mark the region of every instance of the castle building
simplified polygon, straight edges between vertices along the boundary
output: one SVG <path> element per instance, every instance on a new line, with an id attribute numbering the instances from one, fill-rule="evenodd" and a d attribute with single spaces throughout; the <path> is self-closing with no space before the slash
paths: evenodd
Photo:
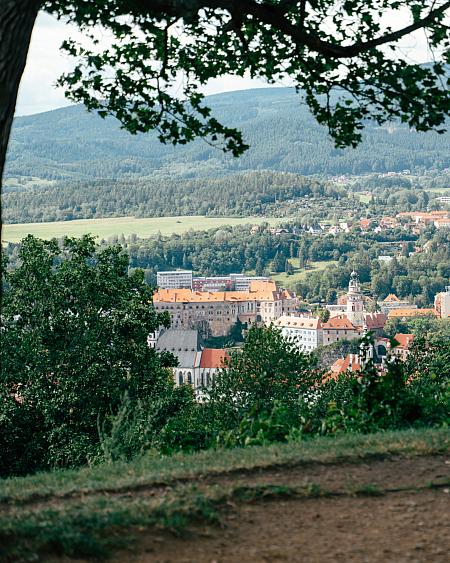
<path id="1" fill-rule="evenodd" d="M 250 325 L 259 322 L 269 324 L 283 315 L 295 313 L 298 306 L 298 300 L 294 294 L 287 290 L 277 288 L 274 281 L 252 281 L 248 291 L 230 291 L 220 292 L 194 291 L 186 289 L 159 289 L 154 296 L 154 305 L 157 312 L 167 311 L 171 318 L 171 326 L 176 329 L 190 329 L 199 330 L 204 336 L 226 336 L 237 321 Z"/>

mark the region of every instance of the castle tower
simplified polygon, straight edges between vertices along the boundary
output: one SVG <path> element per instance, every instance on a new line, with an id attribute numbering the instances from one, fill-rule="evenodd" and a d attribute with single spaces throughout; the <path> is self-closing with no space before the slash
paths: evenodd
<path id="1" fill-rule="evenodd" d="M 347 300 L 346 317 L 355 325 L 360 326 L 364 324 L 364 305 L 363 296 L 360 289 L 358 274 L 354 271 L 351 274 L 347 296 Z"/>

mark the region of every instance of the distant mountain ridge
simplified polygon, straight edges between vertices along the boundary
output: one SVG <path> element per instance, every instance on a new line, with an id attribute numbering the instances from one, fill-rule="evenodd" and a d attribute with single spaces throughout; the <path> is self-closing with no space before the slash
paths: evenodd
<path id="1" fill-rule="evenodd" d="M 215 116 L 225 124 L 240 128 L 251 147 L 245 155 L 237 159 L 209 146 L 200 140 L 185 146 L 174 147 L 160 144 L 155 134 L 133 136 L 119 128 L 118 122 L 112 118 L 102 119 L 94 114 L 90 114 L 81 106 L 72 106 L 30 116 L 15 118 L 7 160 L 6 177 L 32 176 L 45 179 L 70 180 L 84 180 L 94 178 L 121 179 L 150 176 L 178 176 L 187 178 L 199 176 L 216 176 L 238 171 L 255 170 L 285 171 L 308 175 L 315 174 L 337 175 L 409 170 L 444 169 L 450 167 L 450 134 L 420 133 L 409 130 L 406 126 L 391 124 L 381 127 L 369 125 L 364 132 L 364 141 L 357 149 L 336 150 L 325 129 L 319 126 L 292 88 L 263 88 L 219 94 L 208 97 L 207 102 L 212 108 Z"/>

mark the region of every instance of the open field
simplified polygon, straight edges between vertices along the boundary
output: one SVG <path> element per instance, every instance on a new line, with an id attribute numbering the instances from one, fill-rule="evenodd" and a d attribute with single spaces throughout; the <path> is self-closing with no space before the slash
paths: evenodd
<path id="1" fill-rule="evenodd" d="M 364 192 L 355 192 L 354 195 L 360 199 L 358 200 L 362 203 L 368 203 L 371 201 L 372 195 Z"/>
<path id="2" fill-rule="evenodd" d="M 278 224 L 281 220 L 276 218 L 254 217 L 223 217 L 187 216 L 147 218 L 139 219 L 132 217 L 126 217 L 78 220 L 57 222 L 14 224 L 4 224 L 2 237 L 4 242 L 18 242 L 28 234 L 32 234 L 40 238 L 49 239 L 54 237 L 59 238 L 65 236 L 79 236 L 90 233 L 101 238 L 106 238 L 113 235 L 126 235 L 135 234 L 143 239 L 159 232 L 164 235 L 181 234 L 191 229 L 202 230 L 229 225 L 232 226 L 250 224 L 259 224 L 266 222 L 272 225 Z"/>
<path id="3" fill-rule="evenodd" d="M 299 269 L 299 258 L 292 258 L 288 261 L 293 265 L 294 269 L 292 276 L 285 273 L 271 273 L 271 277 L 285 287 L 290 288 L 294 286 L 296 282 L 304 280 L 307 275 L 313 272 L 322 271 L 332 265 L 338 264 L 336 261 L 326 261 L 310 262 L 307 269 Z"/>
<path id="4" fill-rule="evenodd" d="M 450 477 L 450 437 L 446 429 L 387 432 L 369 435 L 350 434 L 337 437 L 324 437 L 292 443 L 175 455 L 170 457 L 146 455 L 130 463 L 119 462 L 76 470 L 58 471 L 0 481 L 0 560 L 5 562 L 23 560 L 67 561 L 67 555 L 79 562 L 108 555 L 115 561 L 199 561 L 307 561 L 312 563 L 338 561 L 412 561 L 444 563 L 450 544 L 450 514 L 448 508 Z"/>

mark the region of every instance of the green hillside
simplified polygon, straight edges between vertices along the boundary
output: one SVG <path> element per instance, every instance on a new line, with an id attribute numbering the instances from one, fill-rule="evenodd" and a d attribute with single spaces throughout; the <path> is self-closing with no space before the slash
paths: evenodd
<path id="1" fill-rule="evenodd" d="M 161 145 L 154 134 L 133 136 L 119 129 L 118 123 L 112 117 L 104 120 L 79 106 L 73 106 L 31 116 L 15 118 L 9 150 L 6 177 L 14 180 L 11 185 L 20 183 L 20 178 L 25 176 L 50 180 L 54 179 L 131 178 L 150 176 L 195 177 L 202 175 L 213 176 L 238 171 L 269 169 L 304 174 L 355 174 L 405 170 L 444 169 L 450 167 L 450 134 L 418 133 L 396 124 L 381 127 L 369 126 L 364 133 L 364 141 L 357 149 L 337 150 L 327 135 L 327 130 L 317 124 L 292 88 L 264 88 L 221 94 L 209 97 L 207 101 L 217 118 L 227 125 L 239 127 L 251 148 L 243 157 L 236 159 L 200 141 L 184 146 L 176 147 Z"/>

